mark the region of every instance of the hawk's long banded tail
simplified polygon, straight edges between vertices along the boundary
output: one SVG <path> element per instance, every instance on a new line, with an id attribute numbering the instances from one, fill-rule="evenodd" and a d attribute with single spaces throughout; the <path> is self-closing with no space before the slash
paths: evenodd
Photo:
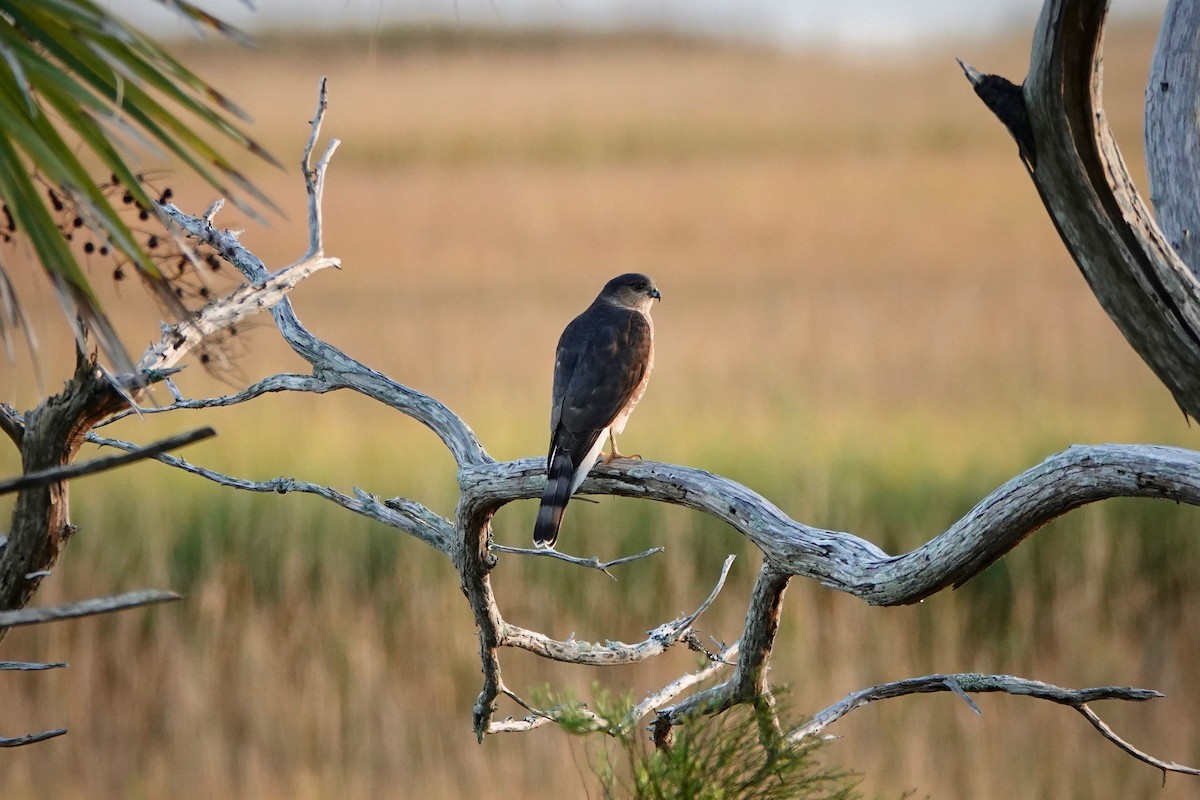
<path id="1" fill-rule="evenodd" d="M 551 436 L 547 460 L 547 484 L 534 527 L 534 544 L 542 548 L 554 547 L 567 503 L 594 465 L 606 437 L 613 443 L 613 456 L 617 455 L 614 436 L 621 433 L 629 416 L 645 389 L 653 363 L 653 325 L 649 312 L 654 301 L 660 299 L 660 292 L 649 277 L 638 273 L 628 273 L 609 280 L 590 306 L 566 326 L 556 349 L 550 421 Z"/>
<path id="2" fill-rule="evenodd" d="M 560 448 L 553 453 L 547 471 L 547 486 L 536 517 L 533 537 L 535 546 L 543 548 L 552 548 L 556 541 L 566 507 L 572 493 L 576 469 L 568 451 Z"/>

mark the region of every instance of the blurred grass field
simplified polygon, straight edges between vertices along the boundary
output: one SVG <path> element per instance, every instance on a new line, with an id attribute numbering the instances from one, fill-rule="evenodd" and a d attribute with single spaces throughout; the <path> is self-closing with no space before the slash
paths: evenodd
<path id="1" fill-rule="evenodd" d="M 1016 79 L 1025 71 L 1027 41 L 932 45 L 916 57 L 800 55 L 654 37 L 493 36 L 428 30 L 339 39 L 267 39 L 256 52 L 189 44 L 181 55 L 257 117 L 252 131 L 286 164 L 298 162 L 320 75 L 331 77 L 326 135 L 341 138 L 326 192 L 327 248 L 345 267 L 316 276 L 293 295 L 300 317 L 318 335 L 460 412 L 497 459 L 543 454 L 553 345 L 562 327 L 614 273 L 645 270 L 661 285 L 655 378 L 622 442 L 648 457 L 717 471 L 753 487 L 803 522 L 859 533 L 895 553 L 925 542 L 1010 476 L 1069 444 L 1135 440 L 1195 447 L 1195 433 L 1103 314 L 1059 242 L 1004 132 L 971 93 L 952 56 Z M 475 743 L 469 718 L 480 680 L 474 627 L 449 563 L 417 542 L 306 497 L 239 494 L 149 463 L 73 484 L 74 517 L 81 530 L 36 601 L 46 603 L 156 585 L 188 594 L 177 606 L 11 632 L 2 657 L 70 661 L 70 671 L 0 678 L 0 735 L 67 725 L 69 736 L 0 755 L 3 797 L 588 797 L 588 744 L 550 729 Z M 1197 510 L 1141 500 L 1085 508 L 1047 527 L 971 584 L 913 607 L 880 610 L 799 580 L 790 589 L 772 675 L 799 710 L 817 710 L 858 687 L 929 672 L 1002 671 L 1071 686 L 1133 684 L 1166 692 L 1155 704 L 1096 709 L 1135 744 L 1169 759 L 1200 764 L 1200 695 L 1189 669 L 1200 659 Z M 876 704 L 841 721 L 824 757 L 861 772 L 868 797 L 1077 798 L 1195 797 L 1196 783 L 1162 776 L 1116 751 L 1070 710 L 1013 698 L 981 697 L 982 719 L 953 697 L 925 696 Z M 611 557 L 661 543 L 665 554 L 621 569 L 618 582 L 553 563 L 504 557 L 494 577 L 506 616 L 554 636 L 631 641 L 705 597 L 727 552 L 740 555 L 722 599 L 702 618 L 701 631 L 726 640 L 737 637 L 758 555 L 731 531 L 683 510 L 609 498 L 570 506 L 561 541 L 568 551 Z M 249 478 L 285 475 L 416 499 L 446 514 L 455 503 L 452 461 L 420 425 L 351 395 L 269 397 L 235 409 L 123 421 L 113 433 L 143 442 L 193 424 L 214 424 L 221 436 L 187 451 L 188 459 Z M 688 652 L 618 671 L 567 667 L 505 652 L 505 682 L 530 693 L 547 684 L 586 697 L 592 682 L 641 694 L 695 664 Z M 1154 32 L 1118 28 L 1109 34 L 1105 89 L 1109 115 L 1132 163 L 1140 159 L 1140 97 Z M 244 164 L 287 214 L 265 230 L 231 210 L 218 219 L 276 268 L 304 251 L 303 189 L 298 174 Z M 304 370 L 263 321 L 229 344 L 238 365 L 212 378 L 193 365 L 179 382 L 188 394 L 222 393 L 272 371 Z M 54 390 L 71 363 L 55 300 L 30 267 L 9 264 L 42 339 L 41 358 Z M 111 267 L 97 261 L 92 269 L 134 352 L 157 333 L 155 312 L 137 287 L 107 281 Z M 0 367 L 0 399 L 26 409 L 37 401 L 28 359 Z M 508 506 L 495 520 L 498 541 L 524 544 L 534 515 L 532 502 Z M 182 207 L 202 211 L 212 192 L 168 180 Z M 0 475 L 18 470 L 12 451 L 0 449 Z"/>

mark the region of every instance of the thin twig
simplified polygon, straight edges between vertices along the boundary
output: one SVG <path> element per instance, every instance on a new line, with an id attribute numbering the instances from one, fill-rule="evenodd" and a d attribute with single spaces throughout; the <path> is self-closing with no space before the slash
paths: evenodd
<path id="1" fill-rule="evenodd" d="M 492 723 L 487 733 L 500 732 L 516 732 L 530 730 L 552 722 L 561 724 L 568 720 L 575 722 L 584 718 L 592 725 L 592 729 L 609 731 L 613 728 L 608 720 L 579 703 L 562 704 L 545 710 L 537 709 L 510 690 L 507 686 L 501 685 L 501 692 L 527 711 L 529 715 L 520 720 L 509 718 L 499 723 Z"/>
<path id="2" fill-rule="evenodd" d="M 311 160 L 314 149 L 319 138 L 321 126 L 328 107 L 327 78 L 322 76 L 319 83 L 318 105 L 310 126 L 310 134 L 302 154 L 301 167 L 304 176 L 308 198 L 309 244 L 308 255 L 313 256 L 323 254 L 323 194 L 325 177 L 329 161 L 341 142 L 337 139 L 332 139 L 314 167 Z"/>
<path id="3" fill-rule="evenodd" d="M 1042 682 L 1009 675 L 987 675 L 972 673 L 936 674 L 887 683 L 854 692 L 813 716 L 808 722 L 788 732 L 788 741 L 795 743 L 817 734 L 849 712 L 875 701 L 913 694 L 948 691 L 964 696 L 968 693 L 1002 693 L 1028 696 L 1072 707 L 1085 717 L 1105 738 L 1136 759 L 1167 772 L 1200 775 L 1199 769 L 1157 759 L 1136 748 L 1118 736 L 1086 705 L 1090 702 L 1108 699 L 1139 702 L 1164 697 L 1158 691 L 1129 687 L 1099 687 L 1080 689 L 1069 689 Z M 978 707 L 971 701 L 971 708 L 978 713 Z"/>
<path id="4" fill-rule="evenodd" d="M 731 665 L 731 660 L 738 655 L 740 643 L 736 642 L 721 652 L 717 658 L 709 658 L 707 664 L 701 669 L 691 673 L 686 673 L 645 698 L 630 711 L 622 725 L 631 726 L 650 713 L 655 711 L 687 689 L 708 679 L 721 669 Z"/>
<path id="5" fill-rule="evenodd" d="M 664 547 L 655 547 L 640 553 L 603 562 L 596 556 L 587 559 L 567 554 L 551 549 L 538 549 L 513 547 L 492 543 L 489 549 L 495 551 L 528 556 L 547 557 L 584 567 L 599 570 L 616 582 L 617 578 L 609 572 L 609 568 L 649 557 L 664 551 Z"/>
<path id="6" fill-rule="evenodd" d="M 210 427 L 203 427 L 184 434 L 179 434 L 149 445 L 141 446 L 122 454 L 102 457 L 80 464 L 72 464 L 31 472 L 16 478 L 0 481 L 0 495 L 15 492 L 31 487 L 51 484 L 108 470 L 140 460 L 156 457 L 168 450 L 172 450 L 215 436 L 215 431 Z"/>
<path id="7" fill-rule="evenodd" d="M 278 477 L 262 481 L 255 481 L 229 476 L 211 469 L 192 464 L 184 459 L 163 453 L 153 457 L 162 463 L 204 478 L 220 485 L 251 492 L 287 494 L 294 492 L 317 495 L 346 509 L 404 531 L 448 554 L 453 527 L 447 520 L 414 501 L 380 501 L 368 493 L 356 488 L 354 498 L 330 487 L 286 477 Z M 104 437 L 91 433 L 86 438 L 90 443 L 127 450 L 137 446 L 122 440 Z"/>
<path id="8" fill-rule="evenodd" d="M 487 732 L 514 732 L 530 730 L 552 722 L 562 724 L 567 721 L 576 722 L 585 718 L 591 725 L 593 730 L 601 730 L 611 733 L 616 732 L 609 721 L 580 703 L 564 703 L 545 710 L 537 709 L 510 690 L 507 686 L 501 685 L 500 691 L 527 711 L 529 715 L 520 720 L 509 718 L 499 723 L 492 723 Z"/>
<path id="9" fill-rule="evenodd" d="M 173 382 L 168 382 L 168 386 L 173 395 L 175 402 L 169 405 L 124 410 L 98 423 L 94 428 L 100 428 L 116 422 L 132 414 L 150 415 L 185 409 L 191 410 L 229 406 L 249 401 L 268 393 L 289 391 L 323 393 L 337 389 L 341 387 L 310 375 L 280 373 L 265 378 L 236 393 L 217 397 L 188 400 L 183 397 Z"/>
<path id="10" fill-rule="evenodd" d="M 126 609 L 179 600 L 182 596 L 173 592 L 158 590 L 140 590 L 109 597 L 92 599 L 71 603 L 6 611 L 0 611 L 0 627 L 14 627 L 109 613 Z"/>
<path id="11" fill-rule="evenodd" d="M 1096 728 L 1103 737 L 1111 742 L 1120 749 L 1138 760 L 1162 770 L 1164 783 L 1167 772 L 1172 772 L 1196 776 L 1200 776 L 1200 769 L 1183 765 L 1173 762 L 1166 762 L 1140 750 L 1113 732 L 1109 726 L 1083 702 L 1073 707 Z"/>
<path id="12" fill-rule="evenodd" d="M 59 728 L 48 731 L 14 738 L 6 738 L 0 737 L 0 747 L 17 747 L 32 744 L 43 741 L 63 735 L 68 732 L 66 728 Z"/>
<path id="13" fill-rule="evenodd" d="M 585 707 L 577 705 L 559 706 L 544 710 L 534 708 L 506 687 L 501 686 L 501 692 L 531 713 L 522 719 L 509 718 L 491 723 L 488 729 L 488 734 L 528 731 L 552 723 L 561 723 L 567 718 L 575 720 L 586 716 L 597 728 L 615 735 L 632 727 L 641 719 L 689 688 L 708 679 L 737 655 L 739 645 L 735 642 L 721 654 L 723 660 L 711 661 L 699 670 L 682 675 L 660 689 L 653 692 L 632 708 L 619 722 L 613 723 Z"/>
<path id="14" fill-rule="evenodd" d="M 710 594 L 693 613 L 663 624 L 648 632 L 647 639 L 635 644 L 612 641 L 593 643 L 572 638 L 566 641 L 555 640 L 541 633 L 503 622 L 500 637 L 500 644 L 524 649 L 546 658 L 570 663 L 608 666 L 641 662 L 660 654 L 684 638 L 700 615 L 708 609 L 722 589 L 735 557 L 730 554 L 724 563 L 716 585 Z"/>
<path id="15" fill-rule="evenodd" d="M 65 668 L 69 666 L 67 662 L 44 663 L 30 662 L 0 661 L 0 671 L 8 670 L 23 671 L 39 671 L 52 669 Z"/>

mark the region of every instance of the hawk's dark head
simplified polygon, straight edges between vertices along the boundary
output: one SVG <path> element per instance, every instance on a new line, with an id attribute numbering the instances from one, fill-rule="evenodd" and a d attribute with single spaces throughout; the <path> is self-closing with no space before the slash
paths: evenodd
<path id="1" fill-rule="evenodd" d="M 614 278 L 607 283 L 600 294 L 599 299 L 626 308 L 648 312 L 654 300 L 661 300 L 661 294 L 651 278 L 643 274 L 637 273 L 627 273 Z"/>

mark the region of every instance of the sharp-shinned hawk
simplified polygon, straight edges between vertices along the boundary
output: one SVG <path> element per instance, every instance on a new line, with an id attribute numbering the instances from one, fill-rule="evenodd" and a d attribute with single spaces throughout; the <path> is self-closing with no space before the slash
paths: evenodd
<path id="1" fill-rule="evenodd" d="M 547 485 L 536 519 L 533 537 L 535 546 L 546 548 L 554 547 L 567 503 L 596 462 L 606 438 L 611 442 L 611 451 L 604 459 L 604 464 L 622 455 L 616 448 L 616 435 L 621 433 L 633 409 L 645 391 L 653 363 L 653 324 L 649 313 L 654 300 L 662 299 L 659 290 L 648 276 L 628 272 L 609 281 L 589 307 L 566 327 L 559 341 L 556 354 L 551 415 L 551 437 L 547 463 Z"/>

